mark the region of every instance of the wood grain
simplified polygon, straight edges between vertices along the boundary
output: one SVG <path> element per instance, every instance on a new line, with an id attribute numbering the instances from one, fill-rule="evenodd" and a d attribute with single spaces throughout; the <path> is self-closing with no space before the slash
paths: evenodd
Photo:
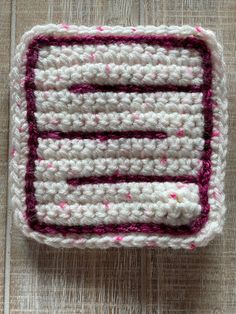
<path id="1" fill-rule="evenodd" d="M 236 93 L 234 87 L 236 83 L 236 60 L 235 56 L 236 34 L 236 4 L 234 0 L 223 1 L 219 0 L 193 0 L 113 1 L 109 0 L 69 1 L 41 1 L 19 0 L 13 1 L 11 11 L 13 32 L 17 35 L 13 40 L 17 43 L 23 33 L 34 25 L 52 22 L 57 23 L 63 22 L 88 25 L 98 25 L 173 24 L 180 25 L 184 24 L 199 25 L 210 28 L 216 32 L 220 41 L 224 44 L 225 56 L 227 67 L 229 86 L 230 118 L 230 136 L 226 185 L 228 211 L 224 235 L 215 240 L 207 247 L 191 252 L 156 249 L 110 249 L 106 251 L 94 250 L 60 250 L 47 247 L 25 239 L 15 227 L 7 231 L 7 235 L 11 234 L 11 257 L 10 271 L 5 269 L 5 277 L 10 279 L 10 288 L 5 286 L 5 314 L 12 313 L 97 313 L 101 314 L 116 313 L 198 313 L 220 313 L 233 314 L 236 310 L 236 249 L 235 243 L 236 231 L 235 225 L 236 189 L 235 181 L 236 169 Z M 4 79 L 0 88 L 3 100 L 0 105 L 4 112 L 0 132 L 1 149 L 0 156 L 6 159 L 7 141 L 2 132 L 6 132 L 7 124 L 6 113 L 7 96 Z M 1 61 L 6 60 L 1 66 L 7 74 L 9 63 L 9 46 Z M 1 171 L 3 189 L 1 193 L 6 190 L 6 175 Z M 6 0 L 4 8 L 4 20 L 9 9 Z M 5 25 L 4 38 L 9 36 L 9 29 Z M 0 170 L 4 170 L 4 163 L 1 159 Z M 4 206 L 5 195 L 0 199 Z M 0 231 L 3 239 L 4 229 Z"/>
<path id="2" fill-rule="evenodd" d="M 11 30 L 10 25 L 10 19 L 11 7 L 9 1 L 0 0 L 0 39 L 1 37 L 0 46 L 0 113 L 0 210 L 0 251 L 2 252 L 0 255 L 0 312 L 4 311 L 3 310 L 4 282 L 4 267 L 5 245 L 5 232 L 7 201 L 7 168 L 8 146 L 8 100 L 9 96 L 8 87 L 8 82 L 10 54 L 10 34 Z"/>

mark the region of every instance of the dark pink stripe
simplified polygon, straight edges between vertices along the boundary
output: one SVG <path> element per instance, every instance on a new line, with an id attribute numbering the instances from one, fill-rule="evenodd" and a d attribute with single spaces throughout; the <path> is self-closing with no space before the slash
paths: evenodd
<path id="1" fill-rule="evenodd" d="M 129 36 L 125 35 L 93 35 L 95 36 L 87 35 L 64 36 L 42 35 L 42 34 L 37 36 L 33 39 L 29 48 L 33 47 L 34 48 L 39 49 L 46 46 L 59 46 L 80 45 L 117 44 L 130 44 L 135 43 L 139 44 L 141 43 L 151 45 L 159 45 L 168 49 L 179 48 L 189 49 L 193 49 L 198 51 L 207 58 L 206 53 L 210 52 L 206 44 L 202 39 L 190 36 L 183 38 L 173 35 L 166 35 L 162 36 L 158 35 L 133 35 Z"/>
<path id="2" fill-rule="evenodd" d="M 145 182 L 149 183 L 156 182 L 174 182 L 193 183 L 198 184 L 197 177 L 193 176 L 158 176 L 136 175 L 130 175 L 112 174 L 114 175 L 106 176 L 93 176 L 89 177 L 73 178 L 67 180 L 67 183 L 73 186 L 76 186 L 88 184 L 102 184 L 106 183 L 113 184 L 122 183 L 141 182 Z"/>
<path id="3" fill-rule="evenodd" d="M 202 92 L 204 89 L 204 85 L 196 86 L 189 85 L 185 86 L 169 85 L 144 85 L 140 86 L 136 85 L 108 85 L 88 84 L 84 84 L 80 83 L 82 84 L 75 84 L 68 88 L 70 92 L 82 94 L 86 93 L 107 92 L 113 92 L 136 93 L 144 93 L 165 92 L 169 92 L 173 91 L 180 92 Z"/>
<path id="4" fill-rule="evenodd" d="M 39 137 L 45 139 L 49 138 L 58 140 L 63 139 L 92 139 L 96 140 L 97 139 L 101 141 L 106 141 L 110 139 L 114 140 L 122 138 L 127 138 L 125 139 L 133 138 L 140 139 L 144 138 L 155 139 L 163 139 L 167 138 L 167 134 L 166 132 L 158 131 L 140 131 L 136 130 L 138 131 L 105 131 L 99 132 L 101 131 L 93 132 L 85 132 L 73 131 L 69 132 L 51 131 L 43 131 L 39 133 Z"/>
<path id="5" fill-rule="evenodd" d="M 108 233 L 113 234 L 122 233 L 126 234 L 131 233 L 135 233 L 158 234 L 163 235 L 170 234 L 174 236 L 189 235 L 197 232 L 203 227 L 199 225 L 197 229 L 194 225 L 185 225 L 174 227 L 163 224 L 145 223 L 132 223 L 122 224 L 113 224 L 93 226 L 89 225 L 79 226 L 63 226 L 48 224 L 42 222 L 38 222 L 35 217 L 35 220 L 31 220 L 28 218 L 29 225 L 33 230 L 43 234 L 57 235 L 58 233 L 64 236 L 71 234 L 90 234 L 103 235 Z"/>
<path id="6" fill-rule="evenodd" d="M 159 36 L 152 35 L 148 36 L 143 35 L 125 36 L 102 35 L 88 36 L 69 36 L 61 37 L 40 35 L 34 38 L 28 48 L 27 55 L 25 86 L 27 105 L 27 117 L 29 134 L 28 145 L 28 159 L 26 167 L 25 183 L 26 203 L 26 218 L 30 227 L 39 233 L 55 235 L 59 233 L 65 236 L 68 234 L 96 234 L 115 233 L 119 232 L 124 233 L 136 232 L 164 234 L 170 234 L 175 236 L 179 236 L 195 234 L 200 231 L 208 219 L 208 215 L 210 208 L 208 201 L 208 194 L 209 182 L 211 175 L 211 142 L 213 123 L 212 102 L 211 98 L 212 74 L 211 54 L 206 44 L 203 40 L 191 36 L 184 38 L 169 35 Z M 146 43 L 152 45 L 159 45 L 170 49 L 180 47 L 188 49 L 194 49 L 198 51 L 202 57 L 203 77 L 204 82 L 202 87 L 203 91 L 203 112 L 205 125 L 204 128 L 204 138 L 205 142 L 202 157 L 202 166 L 196 179 L 198 183 L 199 189 L 200 201 L 202 208 L 201 215 L 189 225 L 183 225 L 178 227 L 152 223 L 148 224 L 143 223 L 133 224 L 132 223 L 117 225 L 83 226 L 62 226 L 40 223 L 37 218 L 35 191 L 34 185 L 35 177 L 35 161 L 38 157 L 37 152 L 39 134 L 35 117 L 36 108 L 34 90 L 36 89 L 34 81 L 34 70 L 36 67 L 39 49 L 44 46 L 57 45 L 55 46 L 69 45 L 100 44 L 109 44 L 112 43 Z M 197 89 L 193 85 L 189 90 L 193 92 Z"/>

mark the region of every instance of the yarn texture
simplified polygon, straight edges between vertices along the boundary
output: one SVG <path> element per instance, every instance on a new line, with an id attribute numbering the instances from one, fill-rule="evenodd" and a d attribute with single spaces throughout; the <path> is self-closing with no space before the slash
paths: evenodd
<path id="1" fill-rule="evenodd" d="M 199 27 L 183 26 L 92 27 L 50 24 L 36 27 L 24 34 L 16 50 L 11 77 L 11 160 L 10 164 L 11 206 L 14 211 L 16 223 L 26 236 L 55 247 L 101 248 L 116 247 L 166 247 L 191 249 L 205 245 L 222 231 L 225 215 L 224 188 L 225 163 L 227 140 L 227 112 L 226 85 L 222 49 L 213 32 Z"/>

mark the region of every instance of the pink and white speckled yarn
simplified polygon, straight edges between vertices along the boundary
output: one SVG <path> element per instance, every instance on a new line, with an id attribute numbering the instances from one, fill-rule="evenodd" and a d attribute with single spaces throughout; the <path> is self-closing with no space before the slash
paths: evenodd
<path id="1" fill-rule="evenodd" d="M 90 27 L 66 25 L 46 25 L 35 27 L 23 36 L 17 50 L 11 75 L 12 79 L 12 156 L 10 168 L 12 187 L 12 206 L 15 211 L 17 223 L 26 235 L 39 241 L 57 247 L 84 247 L 154 246 L 191 249 L 198 246 L 204 246 L 222 230 L 225 210 L 223 187 L 227 138 L 227 105 L 222 56 L 222 50 L 211 31 L 188 26 L 132 27 Z"/>

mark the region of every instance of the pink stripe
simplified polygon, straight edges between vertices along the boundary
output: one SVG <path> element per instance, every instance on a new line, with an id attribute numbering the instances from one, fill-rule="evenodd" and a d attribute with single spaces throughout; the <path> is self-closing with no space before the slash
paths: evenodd
<path id="1" fill-rule="evenodd" d="M 49 138 L 58 140 L 63 139 L 92 139 L 96 140 L 97 139 L 101 141 L 106 141 L 110 139 L 114 140 L 122 138 L 126 138 L 127 139 L 132 138 L 143 139 L 141 138 L 158 139 L 163 139 L 167 138 L 167 134 L 166 132 L 158 131 L 142 131 L 136 130 L 138 131 L 105 131 L 99 132 L 101 131 L 93 132 L 85 132 L 73 131 L 69 132 L 51 131 L 43 131 L 39 133 L 39 137 L 45 139 Z"/>
<path id="2" fill-rule="evenodd" d="M 65 236 L 69 234 L 79 234 L 83 233 L 88 234 L 122 233 L 139 232 L 145 233 L 168 234 L 179 236 L 195 234 L 200 231 L 208 219 L 208 215 L 210 208 L 208 201 L 208 194 L 209 182 L 211 175 L 211 143 L 213 123 L 212 101 L 211 99 L 212 73 L 211 54 L 206 44 L 203 40 L 191 36 L 183 38 L 176 36 L 172 36 L 166 35 L 162 36 L 148 35 L 118 36 L 109 35 L 103 36 L 99 35 L 91 36 L 68 36 L 62 37 L 39 35 L 33 39 L 28 47 L 25 80 L 24 87 L 25 87 L 27 106 L 27 117 L 29 134 L 28 143 L 28 159 L 26 167 L 25 183 L 26 203 L 26 218 L 31 229 L 40 233 L 55 235 L 59 233 Z M 36 89 L 34 81 L 35 75 L 34 70 L 36 67 L 39 49 L 44 46 L 48 46 L 53 45 L 58 46 L 67 45 L 100 44 L 110 44 L 112 43 L 146 43 L 152 45 L 159 45 L 170 49 L 180 47 L 187 49 L 194 49 L 198 51 L 202 58 L 202 65 L 204 72 L 203 77 L 204 83 L 201 88 L 203 89 L 203 112 L 205 124 L 204 129 L 204 138 L 205 142 L 202 157 L 202 166 L 196 179 L 198 183 L 199 189 L 200 201 L 202 208 L 200 216 L 193 221 L 190 225 L 184 225 L 176 227 L 160 224 L 147 224 L 143 223 L 135 224 L 109 225 L 91 226 L 73 226 L 71 227 L 40 223 L 37 218 L 35 190 L 34 186 L 35 178 L 35 162 L 38 158 L 37 151 L 39 134 L 35 117 L 36 108 L 34 90 Z M 196 87 L 192 86 L 189 91 L 195 91 Z"/>
<path id="3" fill-rule="evenodd" d="M 144 85 L 140 86 L 136 85 L 108 85 L 88 84 L 75 84 L 68 88 L 70 92 L 82 94 L 86 93 L 107 92 L 113 92 L 136 93 L 144 93 L 165 92 L 169 92 L 173 91 L 180 92 L 202 92 L 204 89 L 204 85 L 196 86 L 189 85 L 185 86 L 169 85 Z"/>
<path id="4" fill-rule="evenodd" d="M 197 177 L 193 176 L 157 176 L 135 175 L 126 175 L 114 174 L 110 176 L 93 176 L 89 177 L 73 178 L 67 180 L 67 184 L 74 186 L 89 184 L 102 184 L 106 183 L 113 184 L 121 183 L 140 182 L 145 182 L 149 183 L 154 182 L 174 182 L 193 183 L 197 184 Z"/>

